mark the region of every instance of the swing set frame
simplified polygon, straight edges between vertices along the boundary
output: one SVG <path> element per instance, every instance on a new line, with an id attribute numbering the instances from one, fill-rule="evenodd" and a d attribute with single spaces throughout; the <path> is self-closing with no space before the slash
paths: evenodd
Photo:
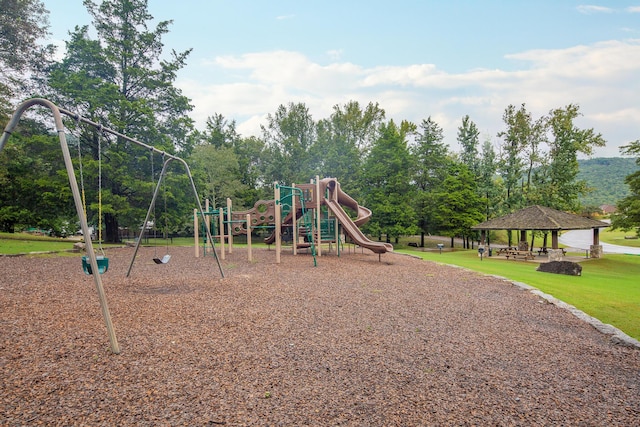
<path id="1" fill-rule="evenodd" d="M 62 120 L 62 114 L 70 117 L 77 121 L 94 127 L 105 133 L 110 134 L 145 148 L 154 153 L 161 154 L 166 159 L 156 187 L 144 224 L 146 224 L 156 200 L 162 180 L 170 163 L 176 161 L 183 165 L 188 176 L 200 213 L 204 218 L 204 211 L 188 164 L 181 158 L 170 154 L 94 122 L 68 110 L 59 107 L 49 100 L 42 98 L 32 98 L 21 103 L 13 114 L 0 137 L 0 152 L 3 149 L 11 134 L 18 124 L 23 114 L 31 107 L 38 106 L 47 108 L 53 113 L 56 131 L 58 135 L 76 210 L 84 237 L 90 235 L 88 224 L 66 137 L 64 124 Z M 119 354 L 120 350 L 113 326 L 104 288 L 102 283 L 101 274 L 92 274 L 98 295 L 102 313 L 106 325 L 112 353 Z M 97 259 L 91 239 L 85 239 L 85 246 L 90 268 L 94 273 L 99 271 Z M 221 275 L 224 279 L 224 272 L 217 256 L 210 229 L 206 230 Z M 127 274 L 128 278 L 132 269 L 141 239 L 139 238 Z M 144 226 L 140 236 L 144 231 Z"/>

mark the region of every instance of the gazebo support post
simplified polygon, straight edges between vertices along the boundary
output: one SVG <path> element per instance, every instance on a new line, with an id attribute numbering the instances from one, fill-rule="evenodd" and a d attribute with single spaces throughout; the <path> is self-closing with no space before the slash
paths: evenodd
<path id="1" fill-rule="evenodd" d="M 518 250 L 521 251 L 528 251 L 529 249 L 528 243 L 527 240 L 527 231 L 525 230 L 520 230 L 520 236 L 518 244 Z"/>
<path id="2" fill-rule="evenodd" d="M 558 230 L 552 230 L 552 249 L 558 249 L 559 247 L 558 237 L 559 233 Z"/>
<path id="3" fill-rule="evenodd" d="M 551 230 L 552 236 L 552 248 L 548 250 L 547 254 L 549 261 L 562 261 L 564 257 L 564 253 L 559 247 L 559 243 L 558 238 L 559 234 L 559 230 Z"/>
<path id="4" fill-rule="evenodd" d="M 601 244 L 600 246 L 599 239 L 599 228 L 594 228 L 593 231 L 593 243 L 590 247 L 590 257 L 593 258 L 601 258 L 603 254 L 603 248 Z"/>

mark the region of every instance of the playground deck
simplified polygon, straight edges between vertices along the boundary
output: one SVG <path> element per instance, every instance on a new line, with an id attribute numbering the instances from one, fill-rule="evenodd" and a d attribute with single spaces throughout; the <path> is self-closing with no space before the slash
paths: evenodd
<path id="1" fill-rule="evenodd" d="M 446 425 L 456 424 L 497 425 L 637 425 L 640 419 L 640 350 L 613 345 L 608 338 L 567 312 L 499 279 L 391 253 L 379 256 L 366 250 L 321 257 L 314 268 L 309 255 L 292 256 L 284 252 L 281 265 L 274 264 L 274 251 L 254 249 L 255 262 L 247 263 L 244 249 L 236 247 L 223 263 L 226 278 L 221 279 L 212 257 L 194 259 L 193 248 L 171 248 L 170 263 L 155 265 L 153 248 L 141 248 L 131 278 L 124 278 L 133 248 L 109 250 L 110 266 L 102 278 L 122 354 L 111 355 L 93 281 L 83 273 L 79 257 L 0 257 L 0 367 L 0 421 L 7 425 Z"/>

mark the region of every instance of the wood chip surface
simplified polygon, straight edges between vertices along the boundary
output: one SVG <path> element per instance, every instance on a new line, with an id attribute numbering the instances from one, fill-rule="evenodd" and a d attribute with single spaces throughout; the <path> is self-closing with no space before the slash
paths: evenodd
<path id="1" fill-rule="evenodd" d="M 125 277 L 133 248 L 109 249 L 110 268 L 102 277 L 121 353 L 112 355 L 92 276 L 84 275 L 79 257 L 0 257 L 0 425 L 121 426 L 326 426 L 539 425 L 640 426 L 640 350 L 613 344 L 608 338 L 566 311 L 500 279 L 392 253 L 380 256 L 358 249 L 320 256 L 314 268 L 312 256 L 283 253 L 281 264 L 275 264 L 275 250 L 253 249 L 255 260 L 248 263 L 245 249 L 237 248 L 222 263 L 226 277 L 222 280 L 213 256 L 194 258 L 192 248 L 170 248 L 171 262 L 160 266 L 151 261 L 161 249 L 141 248 L 129 279 Z"/>

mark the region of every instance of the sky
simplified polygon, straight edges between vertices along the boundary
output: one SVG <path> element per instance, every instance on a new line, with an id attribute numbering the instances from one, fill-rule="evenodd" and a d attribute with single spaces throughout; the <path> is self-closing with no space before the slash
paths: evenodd
<path id="1" fill-rule="evenodd" d="M 507 106 L 524 104 L 535 119 L 573 103 L 579 106 L 581 115 L 574 123 L 581 129 L 592 128 L 607 141 L 606 147 L 595 149 L 594 157 L 620 157 L 619 147 L 640 138 L 640 1 L 600 0 L 595 2 L 564 0 L 183 0 L 148 0 L 148 12 L 158 21 L 173 20 L 163 40 L 166 52 L 192 49 L 185 67 L 179 72 L 175 85 L 192 101 L 197 128 L 203 129 L 207 118 L 217 113 L 234 122 L 241 136 L 260 135 L 260 125 L 283 104 L 304 102 L 315 121 L 331 116 L 334 106 L 357 100 L 363 108 L 372 101 L 385 110 L 387 119 L 412 121 L 418 125 L 430 117 L 444 130 L 444 140 L 454 152 L 460 150 L 455 137 L 466 114 L 480 130 L 480 143 L 489 140 L 498 148 L 497 133 L 505 129 L 502 117 Z M 49 12 L 51 42 L 63 47 L 74 27 L 92 23 L 81 0 L 42 0 Z"/>

